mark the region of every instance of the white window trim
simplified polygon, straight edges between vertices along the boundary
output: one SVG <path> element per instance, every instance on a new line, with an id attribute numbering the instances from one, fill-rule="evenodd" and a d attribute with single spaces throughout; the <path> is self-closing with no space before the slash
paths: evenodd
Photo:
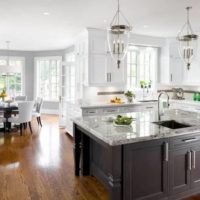
<path id="1" fill-rule="evenodd" d="M 60 59 L 62 63 L 62 56 L 40 56 L 38 57 L 34 57 L 34 96 L 33 94 L 35 100 L 37 98 L 38 84 L 37 85 L 38 80 L 38 76 L 39 74 L 36 63 L 38 61 L 44 61 L 48 59 L 49 60 L 51 60 Z M 44 102 L 53 102 L 57 103 L 60 101 L 58 100 L 44 100 Z M 60 72 L 62 69 L 62 64 L 61 67 Z M 59 73 L 59 77 L 60 79 L 60 75 Z"/>
<path id="2" fill-rule="evenodd" d="M 158 85 L 156 85 L 158 78 L 158 67 L 159 59 L 158 61 L 159 57 L 158 58 L 159 54 L 159 47 L 146 45 L 147 46 L 143 45 L 136 45 L 132 44 L 129 46 L 134 46 L 139 48 L 143 47 L 141 48 L 149 48 L 147 47 L 154 48 L 156 50 L 155 65 L 154 75 L 155 79 L 154 78 L 152 86 L 149 90 L 149 91 L 153 91 L 157 90 L 156 86 Z M 138 69 L 136 69 L 136 87 L 133 89 L 136 91 L 143 91 L 143 89 L 139 87 L 139 83 L 137 82 L 139 82 L 138 78 L 140 75 L 140 73 Z M 136 63 L 137 61 L 137 67 L 138 65 L 138 58 L 135 59 L 137 59 Z M 128 85 L 126 86 L 127 88 L 128 90 Z"/>
<path id="3" fill-rule="evenodd" d="M 25 83 L 25 71 L 26 61 L 25 57 L 17 56 L 8 56 L 12 59 L 10 60 L 14 59 L 12 60 L 18 60 L 22 61 L 22 78 L 21 76 L 22 80 L 22 84 L 21 82 L 22 90 L 22 95 L 25 95 L 25 88 L 26 90 Z M 6 56 L 0 56 L 0 59 L 5 59 L 6 61 L 8 57 Z"/>

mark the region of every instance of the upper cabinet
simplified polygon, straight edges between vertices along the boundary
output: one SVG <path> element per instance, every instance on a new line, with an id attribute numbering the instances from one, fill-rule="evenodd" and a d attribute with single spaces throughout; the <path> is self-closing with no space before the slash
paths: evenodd
<path id="1" fill-rule="evenodd" d="M 184 66 L 183 62 L 180 57 L 178 49 L 178 42 L 174 39 L 167 39 L 166 42 L 165 46 L 161 48 L 161 56 L 160 77 L 160 83 L 165 84 L 176 85 L 180 85 L 183 83 L 184 75 Z"/>
<path id="2" fill-rule="evenodd" d="M 180 57 L 178 47 L 179 49 L 179 45 L 177 41 L 174 41 L 169 44 L 169 63 L 170 79 L 170 83 L 172 84 L 179 85 L 183 83 L 183 79 L 184 75 L 183 76 L 184 68 L 184 64 L 181 58 Z"/>
<path id="3" fill-rule="evenodd" d="M 103 30 L 89 28 L 82 32 L 76 40 L 75 46 L 76 52 L 76 63 L 77 73 L 79 73 L 77 80 L 77 84 L 83 84 L 87 86 L 115 86 L 119 85 L 121 86 L 126 84 L 126 68 L 125 61 L 121 62 L 121 66 L 118 70 L 117 64 L 112 59 L 108 48 L 106 32 L 107 31 Z"/>

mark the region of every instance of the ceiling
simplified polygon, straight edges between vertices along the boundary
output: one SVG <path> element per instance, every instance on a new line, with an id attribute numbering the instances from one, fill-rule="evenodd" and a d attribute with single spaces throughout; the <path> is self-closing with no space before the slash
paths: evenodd
<path id="1" fill-rule="evenodd" d="M 117 0 L 5 0 L 0 0 L 0 49 L 5 49 L 6 47 L 5 41 L 7 40 L 11 41 L 11 49 L 20 50 L 48 50 L 65 48 L 72 43 L 72 39 L 83 29 L 86 27 L 107 28 L 115 12 L 117 4 Z M 200 17 L 200 0 L 121 0 L 121 9 L 130 22 L 133 27 L 133 32 L 146 35 L 165 37 L 175 36 L 185 21 L 186 15 L 184 8 L 189 5 L 193 6 L 193 9 L 191 13 L 191 20 L 193 28 L 198 33 L 200 33 L 200 25 L 199 21 Z"/>

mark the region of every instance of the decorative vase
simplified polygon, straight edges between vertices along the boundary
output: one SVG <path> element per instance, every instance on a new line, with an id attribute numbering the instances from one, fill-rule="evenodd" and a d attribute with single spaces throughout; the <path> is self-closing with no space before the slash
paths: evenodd
<path id="1" fill-rule="evenodd" d="M 131 97 L 127 96 L 127 101 L 130 103 L 134 102 L 133 101 L 133 97 Z"/>

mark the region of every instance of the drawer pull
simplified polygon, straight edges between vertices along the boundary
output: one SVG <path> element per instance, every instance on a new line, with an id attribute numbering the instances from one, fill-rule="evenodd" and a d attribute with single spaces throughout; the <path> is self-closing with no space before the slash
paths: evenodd
<path id="1" fill-rule="evenodd" d="M 188 170 L 191 170 L 191 152 L 189 152 L 187 153 L 188 157 Z"/>
<path id="2" fill-rule="evenodd" d="M 196 167 L 196 151 L 193 150 L 192 153 L 192 168 L 195 169 Z"/>
<path id="3" fill-rule="evenodd" d="M 108 110 L 105 112 L 117 112 L 117 110 Z"/>
<path id="4" fill-rule="evenodd" d="M 199 140 L 196 138 L 187 138 L 189 139 L 184 139 L 181 141 L 186 142 L 191 142 Z"/>
<path id="5" fill-rule="evenodd" d="M 146 107 L 146 109 L 152 109 L 154 107 Z"/>
<path id="6" fill-rule="evenodd" d="M 165 161 L 168 162 L 169 158 L 169 146 L 167 142 L 164 144 L 165 150 L 164 149 L 165 157 Z"/>

